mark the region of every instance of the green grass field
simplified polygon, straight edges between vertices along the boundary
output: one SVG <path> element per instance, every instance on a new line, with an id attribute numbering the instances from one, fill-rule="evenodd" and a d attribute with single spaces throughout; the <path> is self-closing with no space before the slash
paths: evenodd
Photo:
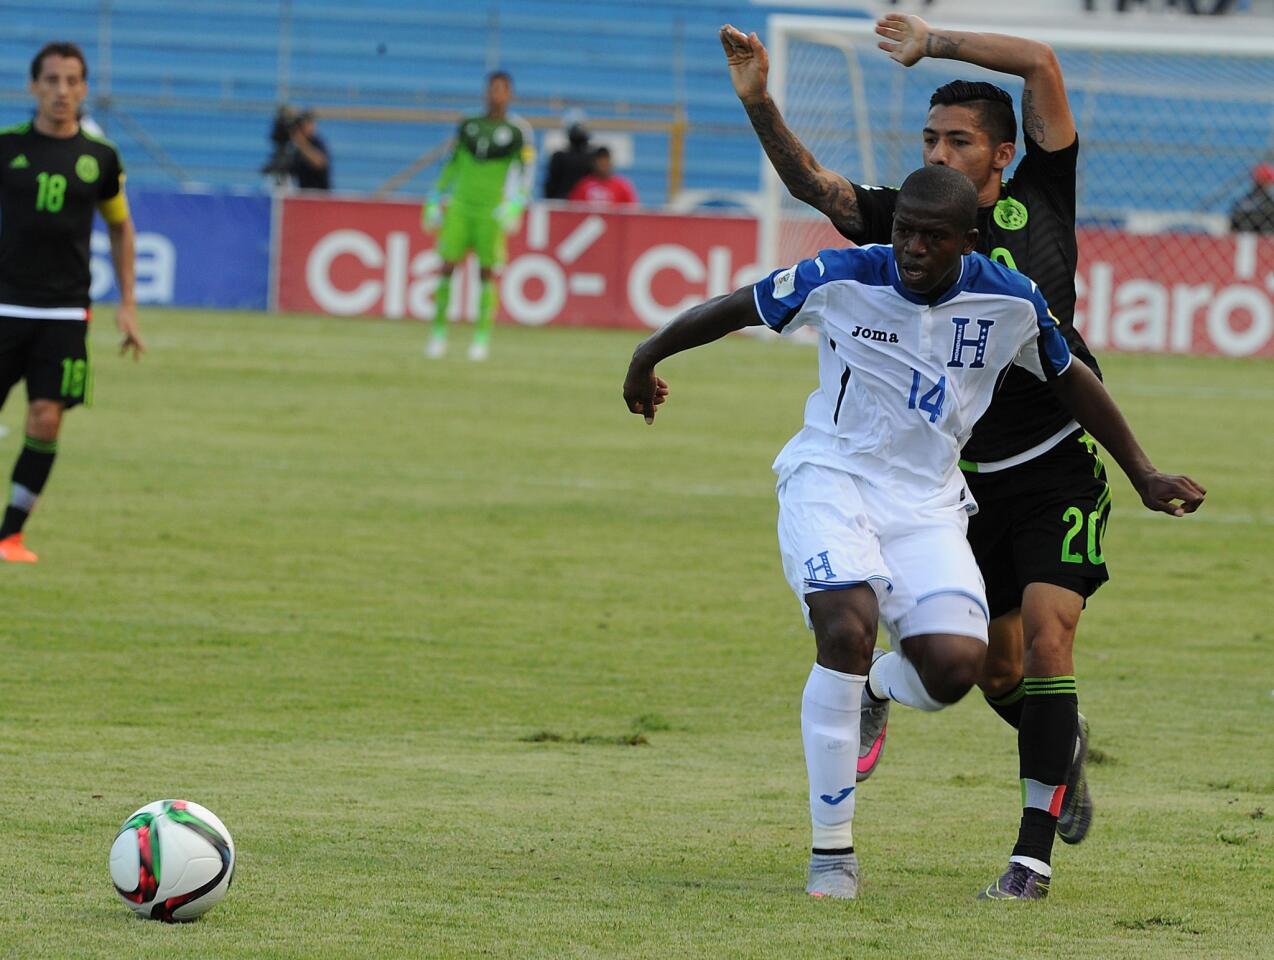
<path id="1" fill-rule="evenodd" d="M 70 416 L 49 490 L 27 531 L 41 564 L 0 568 L 0 817 L 0 955 L 16 957 L 379 957 L 1256 958 L 1274 951 L 1274 689 L 1271 566 L 1274 367 L 1265 362 L 1106 356 L 1107 378 L 1161 468 L 1190 472 L 1211 490 L 1201 514 L 1179 522 L 1143 511 L 1120 476 L 1106 550 L 1115 577 L 1089 607 L 1076 653 L 1082 707 L 1092 721 L 1097 822 L 1086 844 L 1059 849 L 1052 898 L 1043 904 L 983 904 L 972 897 L 1004 867 L 1019 817 L 1015 736 L 976 696 L 937 716 L 895 709 L 885 764 L 859 797 L 856 828 L 865 886 L 857 903 L 814 902 L 802 894 L 809 828 L 797 709 L 814 648 L 778 565 L 770 459 L 797 426 L 816 363 L 811 350 L 739 337 L 665 364 L 674 395 L 653 429 L 625 412 L 618 394 L 634 333 L 500 328 L 487 365 L 465 362 L 461 330 L 446 361 L 425 362 L 419 324 L 147 310 L 151 354 L 138 366 L 113 356 L 110 323 L 98 323 L 96 408 Z M 116 900 L 105 863 L 117 825 L 143 802 L 178 795 L 204 803 L 224 818 L 239 844 L 238 873 L 226 901 L 198 923 L 175 927 L 137 920 Z M 15 390 L 1 416 L 3 475 L 17 451 L 23 395 Z"/>

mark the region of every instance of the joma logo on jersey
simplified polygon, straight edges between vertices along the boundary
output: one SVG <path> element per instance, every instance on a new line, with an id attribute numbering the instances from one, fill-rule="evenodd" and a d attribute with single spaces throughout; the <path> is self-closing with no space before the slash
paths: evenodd
<path id="1" fill-rule="evenodd" d="M 964 335 L 971 318 L 961 317 L 952 317 L 952 322 L 955 327 L 951 359 L 947 365 L 949 367 L 964 367 L 964 350 L 969 347 L 974 348 L 974 356 L 969 368 L 981 368 L 985 366 L 984 360 L 990 329 L 994 324 L 995 320 L 979 318 L 976 321 L 980 329 L 977 337 L 970 339 Z"/>
<path id="2" fill-rule="evenodd" d="M 896 333 L 870 329 L 860 326 L 856 326 L 851 335 L 857 337 L 877 342 L 898 343 L 899 339 Z"/>

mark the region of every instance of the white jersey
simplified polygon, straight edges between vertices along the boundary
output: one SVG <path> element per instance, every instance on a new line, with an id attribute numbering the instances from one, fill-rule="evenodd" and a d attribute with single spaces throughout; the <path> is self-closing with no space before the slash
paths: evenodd
<path id="1" fill-rule="evenodd" d="M 958 467 L 959 451 L 990 403 L 1002 371 L 1015 362 L 1045 380 L 1061 375 L 1072 361 L 1069 349 L 1034 282 L 977 253 L 963 257 L 960 278 L 933 304 L 907 289 L 900 279 L 890 245 L 873 245 L 859 248 L 822 250 L 817 256 L 771 274 L 753 287 L 756 306 L 763 323 L 782 334 L 806 325 L 819 331 L 819 385 L 806 402 L 804 427 L 781 451 L 773 466 L 781 483 L 803 462 L 841 469 L 881 486 L 906 486 L 909 500 L 948 496 L 957 485 L 963 493 Z"/>

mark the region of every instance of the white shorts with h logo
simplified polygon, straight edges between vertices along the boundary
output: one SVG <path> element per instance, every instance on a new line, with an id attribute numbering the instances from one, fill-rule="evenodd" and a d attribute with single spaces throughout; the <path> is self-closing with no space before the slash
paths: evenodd
<path id="1" fill-rule="evenodd" d="M 778 536 L 785 576 L 800 601 L 807 626 L 811 625 L 805 596 L 818 591 L 840 590 L 866 583 L 875 589 L 883 622 L 894 640 L 919 633 L 949 633 L 987 639 L 988 614 L 983 581 L 966 538 L 968 501 L 954 497 L 923 504 L 909 500 L 905 490 L 885 489 L 853 474 L 818 464 L 802 463 L 778 485 Z M 939 596 L 944 600 L 921 615 L 916 610 Z"/>

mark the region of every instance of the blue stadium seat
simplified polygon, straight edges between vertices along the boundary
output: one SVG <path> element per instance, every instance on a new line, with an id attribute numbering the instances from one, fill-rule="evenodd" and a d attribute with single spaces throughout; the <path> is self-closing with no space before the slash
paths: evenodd
<path id="1" fill-rule="evenodd" d="M 281 23 L 281 5 L 247 0 L 175 5 L 167 0 L 63 0 L 55 6 L 31 0 L 8 0 L 0 49 L 0 102 L 13 120 L 30 112 L 24 89 L 31 54 L 50 36 L 79 40 L 91 61 L 94 92 L 113 98 L 93 105 L 96 117 L 122 146 L 133 184 L 175 186 L 184 179 L 229 188 L 258 188 L 274 108 L 282 97 L 301 105 L 481 108 L 481 77 L 496 65 L 513 72 L 525 115 L 556 123 L 564 101 L 594 101 L 593 117 L 629 110 L 636 116 L 681 102 L 690 120 L 683 181 L 689 189 L 756 191 L 760 173 L 757 146 L 722 68 L 716 30 L 723 21 L 760 29 L 771 8 L 744 0 L 589 0 L 474 0 L 452 5 L 405 0 L 374 0 L 369 4 L 322 0 L 291 4 L 287 24 Z M 1224 210 L 1253 162 L 1269 148 L 1269 110 L 1249 98 L 1228 100 L 1209 90 L 1185 90 L 1170 124 L 1150 115 L 1144 96 L 1090 92 L 1080 78 L 1117 74 L 1155 92 L 1161 119 L 1164 89 L 1177 89 L 1190 62 L 1137 55 L 1104 60 L 1096 54 L 1063 52 L 1063 66 L 1076 83 L 1071 97 L 1085 117 L 1081 178 L 1085 206 L 1095 209 Z M 332 150 L 335 187 L 345 191 L 371 191 L 451 135 L 450 123 L 381 123 L 370 136 L 368 123 L 326 118 L 319 125 Z M 666 200 L 668 134 L 660 131 L 634 133 L 634 162 L 626 170 L 645 202 Z M 1270 66 L 1199 58 L 1213 75 L 1232 75 L 1234 89 L 1274 89 Z M 876 137 L 873 147 L 878 170 L 917 156 L 919 148 Z M 923 118 L 928 98 L 916 90 L 903 105 L 906 118 Z M 414 177 L 403 190 L 422 193 L 438 172 L 437 164 Z M 893 102 L 869 104 L 873 127 L 883 129 Z M 862 65 L 874 77 L 896 69 L 882 61 Z M 108 35 L 110 44 L 109 78 L 97 43 Z M 859 160 L 853 143 L 843 159 L 852 168 Z M 1181 175 L 1197 162 L 1198 176 Z"/>

